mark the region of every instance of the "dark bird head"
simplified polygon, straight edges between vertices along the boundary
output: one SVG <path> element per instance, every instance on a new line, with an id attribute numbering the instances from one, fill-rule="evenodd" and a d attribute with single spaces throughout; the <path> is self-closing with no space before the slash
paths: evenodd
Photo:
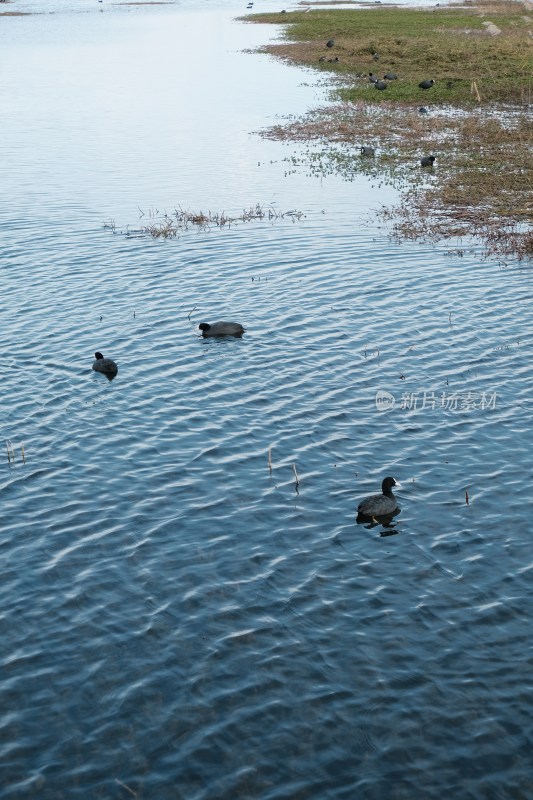
<path id="1" fill-rule="evenodd" d="M 211 327 L 211 325 L 207 323 L 200 323 L 198 327 L 203 331 L 208 331 Z"/>
<path id="2" fill-rule="evenodd" d="M 389 476 L 384 479 L 382 483 L 382 493 L 387 495 L 392 493 L 392 488 L 398 484 L 393 477 Z"/>
<path id="3" fill-rule="evenodd" d="M 104 357 L 102 353 L 98 351 L 96 352 L 95 353 L 95 359 L 98 360 L 103 359 Z"/>

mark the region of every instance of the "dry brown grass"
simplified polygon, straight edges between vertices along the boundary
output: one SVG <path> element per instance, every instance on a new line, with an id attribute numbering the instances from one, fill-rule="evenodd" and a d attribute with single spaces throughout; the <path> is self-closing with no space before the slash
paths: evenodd
<path id="1" fill-rule="evenodd" d="M 388 8 L 383 6 L 361 10 L 325 10 L 270 16 L 271 21 L 287 24 L 287 40 L 266 48 L 278 57 L 329 72 L 333 78 L 333 96 L 344 101 L 312 112 L 304 118 L 262 133 L 268 137 L 309 143 L 306 155 L 291 159 L 297 165 L 299 161 L 316 173 L 341 172 L 348 180 L 359 171 L 398 186 L 402 193 L 402 204 L 393 226 L 397 236 L 472 236 L 483 239 L 489 252 L 515 253 L 520 259 L 533 254 L 533 124 L 531 114 L 533 37 L 529 35 L 530 22 L 523 3 L 504 0 L 482 0 L 474 5 L 468 1 L 460 6 L 425 9 Z M 368 80 L 369 71 L 382 75 L 387 71 L 395 71 L 400 79 L 390 82 L 386 91 L 377 91 Z M 370 160 L 357 155 L 362 144 L 376 147 L 377 157 Z M 437 158 L 433 169 L 425 170 L 420 167 L 420 157 L 431 153 Z M 431 77 L 437 82 L 427 93 L 418 88 L 419 80 Z M 503 33 L 491 37 L 484 23 L 491 20 Z M 325 40 L 335 38 L 335 48 L 325 49 Z M 418 106 L 427 106 L 430 114 L 418 114 Z M 269 15 L 259 15 L 257 21 L 269 21 Z M 373 60 L 373 51 L 379 52 L 379 61 Z M 328 61 L 337 55 L 339 62 Z"/>
<path id="2" fill-rule="evenodd" d="M 521 258 L 533 254 L 533 191 L 533 163 L 531 157 L 533 146 L 533 127 L 530 117 L 524 111 L 505 114 L 480 109 L 466 113 L 443 111 L 422 115 L 408 107 L 389 104 L 376 109 L 363 103 L 345 103 L 313 110 L 306 118 L 262 132 L 265 137 L 309 143 L 308 152 L 300 160 L 316 174 L 341 173 L 349 180 L 359 171 L 394 185 L 403 193 L 401 205 L 394 215 L 383 212 L 393 220 L 395 234 L 404 238 L 443 238 L 455 236 L 470 236 L 484 240 L 490 252 L 513 252 Z M 420 157 L 430 153 L 436 156 L 435 168 L 426 171 L 420 167 Z M 358 155 L 361 145 L 370 145 L 376 149 L 376 158 L 370 159 Z"/>

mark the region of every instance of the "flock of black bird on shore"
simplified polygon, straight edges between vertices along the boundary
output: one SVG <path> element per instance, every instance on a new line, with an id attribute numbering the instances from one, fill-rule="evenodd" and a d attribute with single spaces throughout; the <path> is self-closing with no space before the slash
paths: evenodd
<path id="1" fill-rule="evenodd" d="M 398 80 L 398 75 L 393 72 L 387 72 L 383 75 L 383 79 L 372 72 L 368 72 L 368 81 L 373 84 L 375 88 L 380 91 L 385 91 L 388 87 L 390 82 Z M 432 155 L 424 156 L 420 159 L 420 166 L 426 168 L 432 168 L 435 161 L 436 157 Z M 418 87 L 422 90 L 430 90 L 436 82 L 432 79 L 424 79 L 419 82 Z M 362 146 L 360 150 L 362 156 L 371 157 L 375 157 L 375 151 L 373 147 L 369 146 Z M 327 58 L 324 55 L 319 57 L 319 62 L 338 63 L 340 57 Z M 335 45 L 335 39 L 329 39 L 326 43 L 326 47 L 331 50 Z M 428 109 L 424 106 L 420 106 L 417 111 L 421 114 L 428 114 Z M 379 61 L 380 57 L 379 53 L 373 52 L 372 57 L 375 62 Z"/>

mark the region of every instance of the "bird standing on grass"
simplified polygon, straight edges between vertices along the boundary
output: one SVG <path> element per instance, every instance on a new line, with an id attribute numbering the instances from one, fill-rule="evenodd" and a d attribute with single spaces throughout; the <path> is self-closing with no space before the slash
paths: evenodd
<path id="1" fill-rule="evenodd" d="M 433 167 L 433 164 L 436 159 L 436 157 L 432 155 L 428 155 L 430 156 L 425 156 L 420 159 L 420 163 L 422 167 Z"/>
<path id="2" fill-rule="evenodd" d="M 436 82 L 432 79 L 430 80 L 424 80 L 422 81 L 418 84 L 419 88 L 426 90 L 431 88 L 435 83 Z"/>

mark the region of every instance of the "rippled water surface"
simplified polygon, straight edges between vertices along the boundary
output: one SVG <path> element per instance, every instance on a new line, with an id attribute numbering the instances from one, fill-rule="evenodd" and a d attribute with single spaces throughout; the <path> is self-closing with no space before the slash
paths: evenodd
<path id="1" fill-rule="evenodd" d="M 533 797 L 531 471 L 531 269 L 417 244 L 394 245 L 372 214 L 394 195 L 359 178 L 352 183 L 292 173 L 286 160 L 295 148 L 262 139 L 254 132 L 308 107 L 322 97 L 313 76 L 248 51 L 276 36 L 274 29 L 233 22 L 241 7 L 63 5 L 57 0 L 50 14 L 0 18 L 2 136 L 0 201 L 2 394 L 1 547 L 0 798 L 127 798 L 203 800 L 309 798 L 526 800 Z M 186 232 L 169 242 L 124 234 L 159 212 L 185 209 L 237 213 L 258 203 L 306 215 Z M 400 480 L 399 514 L 390 525 L 356 522 L 356 505 L 390 473 Z M 197 325 L 219 319 L 238 319 L 247 329 L 241 340 L 199 339 Z M 90 370 L 95 349 L 117 360 L 120 372 L 113 382 Z M 9 7 L 46 10 L 29 0 Z"/>

